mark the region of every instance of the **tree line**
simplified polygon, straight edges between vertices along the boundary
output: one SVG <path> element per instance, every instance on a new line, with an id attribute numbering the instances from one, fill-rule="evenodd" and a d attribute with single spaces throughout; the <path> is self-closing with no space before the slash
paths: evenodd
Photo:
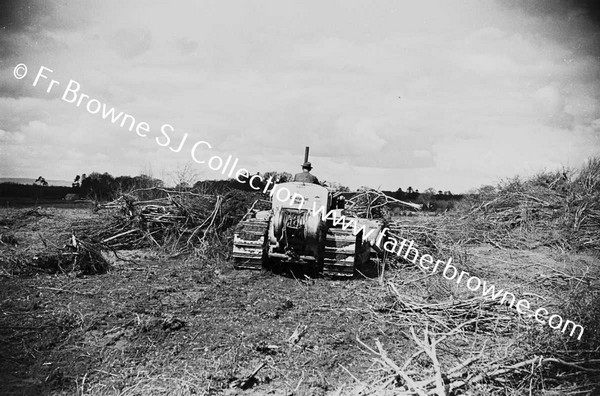
<path id="1" fill-rule="evenodd" d="M 24 185 L 13 183 L 0 183 L 0 197 L 14 197 L 56 199 L 62 199 L 69 195 L 73 198 L 85 198 L 100 201 L 112 200 L 125 193 L 132 191 L 165 187 L 165 183 L 160 179 L 144 174 L 136 176 L 121 176 L 115 177 L 108 173 L 92 172 L 75 176 L 71 187 L 64 187 L 50 186 L 41 175 L 32 185 Z M 455 195 L 448 191 L 443 191 L 429 188 L 422 192 L 409 186 L 406 190 L 399 188 L 395 191 L 382 191 L 387 195 L 400 200 L 423 204 L 423 210 L 438 211 L 452 209 L 455 202 L 463 198 L 463 195 Z M 221 194 L 231 190 L 254 191 L 245 178 L 241 176 L 241 182 L 232 178 L 224 180 L 207 180 L 197 181 L 193 184 L 181 180 L 174 188 L 182 190 L 210 194 Z M 271 179 L 278 184 L 293 181 L 293 175 L 286 172 L 269 171 L 261 174 L 263 180 Z M 339 192 L 350 192 L 349 188 L 338 183 L 325 181 L 323 184 L 331 190 Z M 263 189 L 266 183 L 256 180 L 254 186 Z"/>
<path id="2" fill-rule="evenodd" d="M 460 194 L 453 194 L 450 190 L 445 191 L 429 188 L 422 192 L 409 186 L 406 191 L 399 187 L 396 191 L 382 191 L 387 195 L 400 200 L 423 204 L 423 211 L 443 211 L 453 209 L 457 201 L 461 200 L 464 196 Z"/>

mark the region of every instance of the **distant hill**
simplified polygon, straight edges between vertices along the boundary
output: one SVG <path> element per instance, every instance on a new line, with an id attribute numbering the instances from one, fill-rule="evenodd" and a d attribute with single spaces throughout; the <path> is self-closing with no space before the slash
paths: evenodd
<path id="1" fill-rule="evenodd" d="M 30 178 L 0 178 L 0 183 L 8 182 L 22 184 L 26 185 L 30 185 L 34 183 L 36 179 Z M 54 186 L 71 187 L 72 182 L 63 180 L 46 180 L 50 186 Z"/>

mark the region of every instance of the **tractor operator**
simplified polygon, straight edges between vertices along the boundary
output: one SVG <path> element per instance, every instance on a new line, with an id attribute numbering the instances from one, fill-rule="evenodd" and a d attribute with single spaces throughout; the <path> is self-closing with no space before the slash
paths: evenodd
<path id="1" fill-rule="evenodd" d="M 316 177 L 310 173 L 312 166 L 310 162 L 305 162 L 302 166 L 302 172 L 295 175 L 293 179 L 293 182 L 298 182 L 311 183 L 315 184 L 320 185 L 320 183 Z"/>

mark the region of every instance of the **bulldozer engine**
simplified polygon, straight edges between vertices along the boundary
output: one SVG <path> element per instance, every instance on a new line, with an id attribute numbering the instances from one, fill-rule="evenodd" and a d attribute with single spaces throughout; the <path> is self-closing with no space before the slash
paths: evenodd
<path id="1" fill-rule="evenodd" d="M 271 210 L 252 214 L 239 223 L 234 234 L 233 258 L 235 269 L 260 269 L 275 263 L 297 266 L 329 276 L 342 277 L 353 277 L 355 265 L 369 262 L 372 248 L 361 233 L 354 235 L 352 226 L 344 228 L 341 224 L 333 224 L 332 219 L 324 220 L 320 213 L 313 212 L 322 206 L 328 213 L 332 207 L 332 199 L 327 189 L 318 185 L 295 182 L 276 185 L 272 194 Z M 278 190 L 284 188 L 290 191 L 292 196 L 301 196 L 305 202 L 299 206 L 297 200 L 279 201 L 276 196 L 287 196 L 291 194 L 278 194 Z M 340 216 L 343 209 L 335 209 L 336 216 Z"/>
<path id="2" fill-rule="evenodd" d="M 277 218 L 273 221 L 274 227 L 274 235 L 277 240 L 283 241 L 286 245 L 294 243 L 296 244 L 303 243 L 307 238 L 308 231 L 307 228 L 308 213 L 305 211 L 296 211 L 287 209 L 283 209 L 277 214 Z"/>
<path id="3" fill-rule="evenodd" d="M 320 251 L 321 241 L 325 224 L 317 217 L 310 214 L 308 210 L 303 210 L 287 208 L 282 208 L 273 214 L 273 218 L 269 241 L 269 257 L 275 257 L 286 260 L 312 262 L 318 262 L 320 258 Z"/>
<path id="4" fill-rule="evenodd" d="M 372 251 L 371 246 L 367 240 L 363 238 L 362 232 L 354 234 L 352 229 L 339 222 L 333 223 L 331 218 L 325 220 L 317 211 L 324 210 L 327 214 L 332 208 L 332 196 L 326 188 L 319 185 L 299 182 L 275 184 L 271 193 L 271 210 L 256 213 L 251 211 L 239 223 L 234 233 L 233 254 L 235 269 L 261 269 L 274 262 L 296 265 L 302 265 L 325 275 L 340 277 L 353 277 L 355 265 L 369 262 Z M 335 211 L 336 215 L 341 216 L 344 205 L 337 202 Z M 305 154 L 305 163 L 308 158 L 308 147 Z M 286 197 L 289 199 L 281 201 L 279 197 Z M 380 223 L 373 226 L 380 229 Z"/>

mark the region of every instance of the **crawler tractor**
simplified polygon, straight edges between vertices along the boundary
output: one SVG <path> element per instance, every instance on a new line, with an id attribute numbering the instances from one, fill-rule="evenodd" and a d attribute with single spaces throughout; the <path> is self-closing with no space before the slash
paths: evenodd
<path id="1" fill-rule="evenodd" d="M 354 227 L 343 227 L 343 223 L 332 221 L 332 217 L 339 219 L 342 214 L 342 210 L 328 189 L 319 185 L 299 182 L 276 184 L 271 195 L 271 209 L 262 211 L 250 210 L 235 229 L 233 255 L 235 269 L 253 269 L 257 270 L 277 264 L 282 264 L 295 268 L 302 267 L 303 271 L 338 277 L 353 277 L 355 267 L 367 264 L 372 256 L 376 256 L 377 247 L 374 242 L 382 227 L 379 221 L 353 218 L 362 226 L 375 231 L 368 233 L 368 241 L 360 231 L 354 236 Z M 283 201 L 277 199 L 279 189 L 287 189 L 295 199 Z M 326 220 L 318 213 L 313 212 L 322 207 L 326 213 L 336 214 Z M 305 163 L 308 159 L 308 146 L 305 153 Z M 353 217 L 345 217 L 349 221 Z"/>

